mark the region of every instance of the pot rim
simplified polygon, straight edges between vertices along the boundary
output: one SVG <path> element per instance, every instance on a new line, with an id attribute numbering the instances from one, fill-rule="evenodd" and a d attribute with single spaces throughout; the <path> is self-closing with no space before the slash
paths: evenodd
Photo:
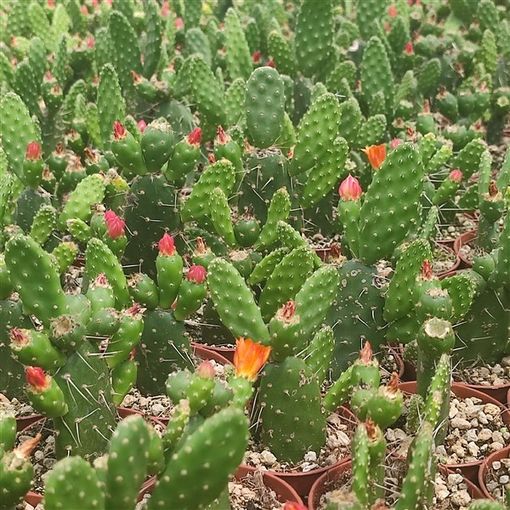
<path id="1" fill-rule="evenodd" d="M 476 238 L 478 234 L 478 229 L 472 229 L 461 234 L 454 240 L 453 249 L 455 253 L 462 263 L 467 267 L 472 267 L 472 263 L 465 258 L 461 253 L 461 249 L 463 245 L 468 244 Z"/>
<path id="2" fill-rule="evenodd" d="M 492 453 L 492 454 L 485 458 L 479 469 L 478 474 L 478 483 L 481 490 L 485 497 L 491 500 L 495 500 L 494 496 L 490 493 L 487 487 L 485 480 L 487 473 L 490 468 L 489 466 L 492 464 L 493 460 L 498 460 L 505 457 L 510 458 L 510 444 L 504 448 L 498 451 Z"/>
<path id="3" fill-rule="evenodd" d="M 329 471 L 320 476 L 314 483 L 310 491 L 308 498 L 308 510 L 318 510 L 315 502 L 318 496 L 322 496 L 322 489 L 325 484 L 325 481 L 329 474 Z M 475 496 L 473 499 L 478 499 L 484 495 L 483 491 L 474 483 L 462 474 L 464 483 L 466 483 L 470 495 Z M 344 464 L 344 466 L 333 466 L 330 471 L 334 473 L 334 478 L 336 478 L 337 473 L 343 473 L 348 469 L 352 469 L 352 458 L 349 458 Z M 456 471 L 441 464 L 437 464 L 439 469 L 443 475 L 453 474 Z M 338 468 L 343 467 L 343 470 Z"/>
<path id="4" fill-rule="evenodd" d="M 506 425 L 510 425 L 510 412 L 508 408 L 494 398 L 467 385 L 454 382 L 451 385 L 451 391 L 456 394 L 455 390 L 468 391 L 473 393 L 473 397 L 480 399 L 484 403 L 491 403 L 498 406 L 500 409 L 502 418 Z M 463 469 L 476 467 L 481 465 L 488 457 L 485 457 L 476 461 L 468 462 L 464 463 L 450 464 L 439 463 L 439 465 L 454 471 L 458 469 L 462 470 Z M 399 388 L 405 393 L 412 394 L 416 392 L 406 391 L 406 388 L 412 387 L 416 388 L 416 381 L 407 381 L 399 384 Z"/>
<path id="5" fill-rule="evenodd" d="M 268 469 L 264 471 L 273 475 L 281 479 L 299 479 L 300 477 L 305 478 L 322 474 L 333 468 L 337 467 L 350 460 L 350 455 L 349 455 L 328 466 L 324 466 L 305 472 L 293 472 L 279 471 Z M 336 412 L 341 412 L 345 418 L 352 420 L 353 425 L 356 426 L 358 422 L 356 417 L 349 408 L 343 405 L 338 408 Z M 243 464 L 240 466 L 253 468 L 255 467 Z"/>

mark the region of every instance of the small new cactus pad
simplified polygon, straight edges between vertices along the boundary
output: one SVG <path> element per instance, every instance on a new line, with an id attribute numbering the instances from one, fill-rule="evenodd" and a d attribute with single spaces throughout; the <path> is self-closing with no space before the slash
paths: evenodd
<path id="1" fill-rule="evenodd" d="M 261 313 L 254 300 L 253 295 L 240 274 L 231 263 L 218 258 L 209 263 L 208 284 L 211 298 L 222 321 L 232 332 L 235 336 L 248 337 L 258 342 L 267 343 L 269 339 L 269 332 L 262 318 Z"/>

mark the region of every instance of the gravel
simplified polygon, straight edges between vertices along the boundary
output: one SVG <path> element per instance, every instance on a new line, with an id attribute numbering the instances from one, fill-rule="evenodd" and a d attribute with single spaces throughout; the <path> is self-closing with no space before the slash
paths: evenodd
<path id="1" fill-rule="evenodd" d="M 504 458 L 492 462 L 486 475 L 485 481 L 487 489 L 496 499 L 503 501 L 505 496 L 505 490 L 510 490 L 510 458 Z"/>
<path id="2" fill-rule="evenodd" d="M 15 398 L 13 398 L 10 400 L 4 395 L 0 392 L 0 408 L 4 407 L 13 412 L 16 417 L 18 418 L 30 416 L 36 414 L 38 414 L 29 404 L 22 402 Z"/>
<path id="3" fill-rule="evenodd" d="M 439 462 L 449 465 L 462 464 L 480 461 L 492 453 L 501 449 L 510 444 L 510 431 L 508 426 L 504 424 L 501 414 L 501 407 L 491 403 L 484 404 L 481 400 L 473 397 L 462 399 L 452 394 L 450 404 L 447 434 L 443 444 L 438 446 L 436 450 Z M 407 456 L 407 451 L 412 441 L 412 437 L 404 430 L 405 416 L 397 422 L 396 426 L 388 428 L 385 433 L 388 444 L 394 454 L 403 457 Z M 411 397 L 406 395 L 406 405 Z"/>
<path id="4" fill-rule="evenodd" d="M 350 449 L 352 436 L 354 427 L 354 423 L 347 418 L 333 412 L 327 420 L 327 439 L 325 447 L 319 452 L 310 451 L 305 454 L 303 460 L 297 464 L 293 465 L 287 463 L 279 462 L 275 455 L 268 448 L 263 448 L 259 445 L 251 442 L 245 455 L 244 463 L 263 470 L 268 470 L 286 472 L 300 472 L 305 473 L 318 468 L 330 466 L 350 456 Z"/>
<path id="5" fill-rule="evenodd" d="M 452 269 L 457 259 L 455 252 L 450 247 L 440 244 L 436 244 L 434 248 L 432 260 L 432 266 L 434 274 L 438 275 L 446 272 Z"/>
<path id="6" fill-rule="evenodd" d="M 174 407 L 173 403 L 171 401 L 166 395 L 144 396 L 134 387 L 125 397 L 120 407 L 124 407 L 138 412 L 146 416 L 151 416 L 159 418 L 169 418 Z M 214 369 L 216 377 L 220 380 L 224 381 L 226 378 L 225 367 L 219 363 L 213 360 L 210 361 Z"/>
<path id="7" fill-rule="evenodd" d="M 435 477 L 434 484 L 434 489 L 433 510 L 467 510 L 472 499 L 468 491 L 466 482 L 462 475 L 456 474 L 445 474 L 438 472 Z M 387 505 L 391 506 L 395 504 L 404 477 L 407 469 L 405 461 L 394 457 L 387 457 L 386 463 L 385 482 L 385 501 Z M 331 489 L 320 498 L 319 510 L 325 510 L 328 499 L 333 496 L 342 496 L 347 498 L 351 488 L 351 472 L 349 472 L 329 488 Z"/>
<path id="8" fill-rule="evenodd" d="M 493 365 L 485 364 L 480 366 L 479 362 L 476 366 L 464 367 L 458 369 L 454 376 L 456 380 L 460 380 L 469 384 L 485 386 L 498 386 L 510 384 L 510 356 L 507 356 L 499 363 Z"/>
<path id="9" fill-rule="evenodd" d="M 278 500 L 275 492 L 264 485 L 263 480 L 262 471 L 258 470 L 252 476 L 251 474 L 239 481 L 236 480 L 229 483 L 230 503 L 233 510 L 282 510 L 282 505 Z"/>
<path id="10" fill-rule="evenodd" d="M 453 224 L 444 224 L 439 226 L 439 239 L 444 240 L 453 240 L 458 237 L 462 234 L 477 228 L 477 221 L 473 218 L 462 213 L 457 213 L 454 220 Z"/>

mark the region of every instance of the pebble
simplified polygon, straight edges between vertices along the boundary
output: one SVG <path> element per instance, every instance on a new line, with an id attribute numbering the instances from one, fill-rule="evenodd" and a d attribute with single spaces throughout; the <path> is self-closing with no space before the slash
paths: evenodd
<path id="1" fill-rule="evenodd" d="M 502 458 L 502 459 L 491 462 L 490 470 L 489 468 L 486 475 L 485 483 L 488 490 L 496 499 L 500 500 L 504 499 L 505 490 L 510 490 L 510 458 Z"/>
<path id="2" fill-rule="evenodd" d="M 270 451 L 266 450 L 262 451 L 260 456 L 263 463 L 267 466 L 271 466 L 276 463 L 277 459 Z"/>
<path id="3" fill-rule="evenodd" d="M 461 430 L 466 430 L 470 429 L 471 426 L 469 421 L 465 419 L 455 417 L 457 418 L 452 419 L 450 423 L 451 427 L 460 429 Z"/>

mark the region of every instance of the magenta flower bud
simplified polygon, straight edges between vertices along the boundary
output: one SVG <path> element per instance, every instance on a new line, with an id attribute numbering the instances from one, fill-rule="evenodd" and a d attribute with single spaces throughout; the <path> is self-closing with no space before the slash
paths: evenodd
<path id="1" fill-rule="evenodd" d="M 362 189 L 359 182 L 356 178 L 349 175 L 340 185 L 338 193 L 341 199 L 345 201 L 358 201 L 362 194 Z"/>

